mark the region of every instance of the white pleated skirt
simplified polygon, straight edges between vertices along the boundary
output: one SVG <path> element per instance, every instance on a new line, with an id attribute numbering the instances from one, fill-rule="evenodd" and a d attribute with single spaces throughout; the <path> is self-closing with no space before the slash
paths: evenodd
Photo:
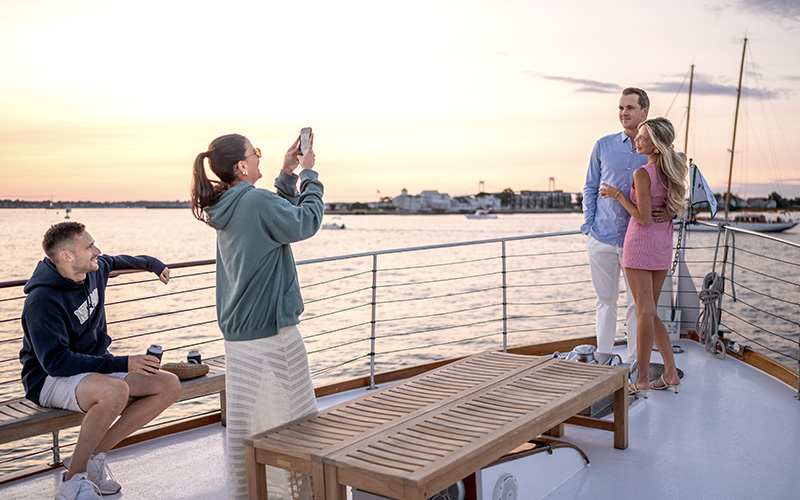
<path id="1" fill-rule="evenodd" d="M 277 335 L 261 339 L 233 342 L 225 340 L 226 360 L 227 457 L 228 500 L 247 499 L 247 486 L 243 440 L 255 433 L 265 431 L 317 411 L 313 385 L 310 375 L 306 349 L 297 326 L 281 328 Z M 308 476 L 267 467 L 267 481 L 270 500 L 308 500 L 312 498 L 311 482 Z"/>

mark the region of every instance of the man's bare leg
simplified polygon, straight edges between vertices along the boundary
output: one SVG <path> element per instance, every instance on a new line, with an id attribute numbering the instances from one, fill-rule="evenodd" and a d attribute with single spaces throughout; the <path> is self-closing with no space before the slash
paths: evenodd
<path id="1" fill-rule="evenodd" d="M 132 433 L 140 429 L 176 401 L 180 394 L 181 388 L 180 381 L 174 374 L 164 371 L 160 371 L 153 375 L 146 375 L 131 373 L 123 380 L 128 384 L 130 396 L 138 398 L 125 408 L 118 419 L 92 451 L 92 454 L 107 452 Z"/>
<path id="2" fill-rule="evenodd" d="M 76 396 L 79 404 L 86 412 L 82 422 L 78 439 L 69 466 L 66 476 L 67 481 L 76 473 L 85 472 L 89 458 L 108 431 L 114 421 L 124 409 L 127 403 L 129 394 L 129 387 L 123 380 L 99 373 L 91 373 L 84 377 L 79 383 L 76 389 Z"/>
<path id="3" fill-rule="evenodd" d="M 87 409 L 66 477 L 67 481 L 76 473 L 85 472 L 90 456 L 101 452 L 107 452 L 123 439 L 148 423 L 176 400 L 180 393 L 180 382 L 174 374 L 160 371 L 154 375 L 130 374 L 123 380 L 97 373 L 87 375 L 77 386 L 76 395 L 81 408 Z M 126 407 L 129 396 L 139 398 Z"/>

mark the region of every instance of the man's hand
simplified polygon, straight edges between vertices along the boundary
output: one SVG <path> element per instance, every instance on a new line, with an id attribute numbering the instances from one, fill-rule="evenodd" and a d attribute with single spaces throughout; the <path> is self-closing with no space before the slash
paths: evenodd
<path id="1" fill-rule="evenodd" d="M 158 372 L 160 368 L 160 363 L 157 357 L 146 355 L 132 355 L 128 357 L 128 372 L 132 373 L 147 374 L 154 374 Z"/>
<path id="2" fill-rule="evenodd" d="M 673 219 L 677 214 L 670 213 L 667 209 L 665 205 L 661 207 L 657 207 L 652 209 L 652 217 L 655 222 L 660 223 L 669 221 Z"/>
<path id="3" fill-rule="evenodd" d="M 170 271 L 168 267 L 165 267 L 161 274 L 159 276 L 159 280 L 165 284 L 169 283 L 170 275 Z"/>

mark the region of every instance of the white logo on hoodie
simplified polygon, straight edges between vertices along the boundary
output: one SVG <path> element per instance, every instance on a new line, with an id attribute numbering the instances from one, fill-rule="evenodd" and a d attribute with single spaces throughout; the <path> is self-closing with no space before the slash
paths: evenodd
<path id="1" fill-rule="evenodd" d="M 73 312 L 78 318 L 81 324 L 84 324 L 89 318 L 96 308 L 98 301 L 98 292 L 96 288 L 89 294 L 87 301 L 85 301 Z"/>

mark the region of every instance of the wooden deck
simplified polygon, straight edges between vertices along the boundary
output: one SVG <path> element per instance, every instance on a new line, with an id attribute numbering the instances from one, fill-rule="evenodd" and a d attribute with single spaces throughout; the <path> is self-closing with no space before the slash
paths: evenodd
<path id="1" fill-rule="evenodd" d="M 488 352 L 473 356 L 255 436 L 245 441 L 250 499 L 267 499 L 265 466 L 272 466 L 312 475 L 315 499 L 344 499 L 346 485 L 395 499 L 425 499 L 499 458 L 519 445 L 545 432 L 562 433 L 564 422 L 613 431 L 615 448 L 627 448 L 627 371 L 623 368 L 589 365 L 552 358 Z M 612 422 L 576 416 L 580 411 L 612 393 L 618 409 Z"/>

